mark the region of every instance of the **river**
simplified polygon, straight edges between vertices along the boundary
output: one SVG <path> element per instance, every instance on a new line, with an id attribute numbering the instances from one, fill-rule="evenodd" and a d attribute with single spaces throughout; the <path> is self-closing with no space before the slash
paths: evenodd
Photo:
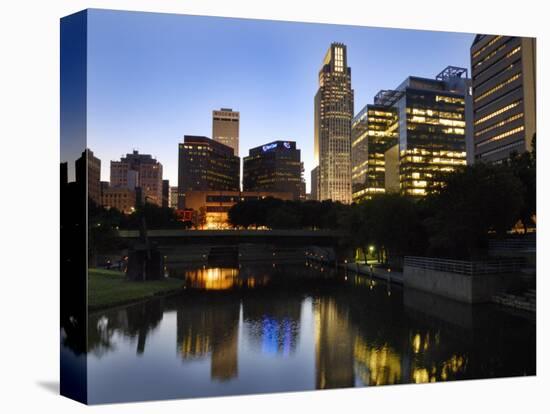
<path id="1" fill-rule="evenodd" d="M 531 375 L 535 375 L 535 318 L 531 315 L 507 310 L 491 304 L 470 306 L 353 274 L 326 268 L 319 264 L 281 265 L 256 263 L 233 268 L 170 268 L 171 276 L 180 277 L 185 287 L 183 294 L 93 313 L 88 317 L 88 390 L 90 403 L 103 403 L 308 390 Z"/>

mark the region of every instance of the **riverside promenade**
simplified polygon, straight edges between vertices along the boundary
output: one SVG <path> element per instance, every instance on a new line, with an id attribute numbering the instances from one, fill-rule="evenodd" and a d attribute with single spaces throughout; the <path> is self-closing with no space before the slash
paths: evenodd
<path id="1" fill-rule="evenodd" d="M 345 263 L 338 265 L 341 267 L 349 271 L 359 274 L 387 281 L 401 285 L 403 285 L 403 273 L 386 268 L 380 267 L 376 267 L 372 265 L 355 263 Z"/>

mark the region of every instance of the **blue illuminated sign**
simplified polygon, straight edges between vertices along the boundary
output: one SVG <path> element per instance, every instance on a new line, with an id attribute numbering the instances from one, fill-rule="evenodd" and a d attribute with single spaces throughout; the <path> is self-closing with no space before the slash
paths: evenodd
<path id="1" fill-rule="evenodd" d="M 262 146 L 262 151 L 265 152 L 266 152 L 278 147 L 278 145 L 279 143 L 274 142 L 276 143 L 265 144 L 267 145 Z M 284 148 L 289 149 L 291 149 L 291 144 L 288 142 L 283 142 L 282 144 Z"/>

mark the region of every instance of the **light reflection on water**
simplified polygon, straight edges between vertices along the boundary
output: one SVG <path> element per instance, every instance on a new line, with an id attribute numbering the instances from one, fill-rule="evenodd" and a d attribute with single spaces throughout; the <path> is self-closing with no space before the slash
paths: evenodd
<path id="1" fill-rule="evenodd" d="M 492 305 L 471 307 L 415 291 L 404 291 L 385 282 L 347 274 L 336 274 L 334 270 L 312 266 L 278 266 L 275 270 L 269 265 L 237 268 L 218 268 L 180 269 L 172 274 L 183 276 L 189 289 L 181 296 L 153 300 L 139 304 L 96 313 L 89 316 L 88 386 L 92 403 L 319 389 L 360 386 L 434 382 L 462 379 L 535 374 L 535 322 L 522 316 L 514 316 Z"/>

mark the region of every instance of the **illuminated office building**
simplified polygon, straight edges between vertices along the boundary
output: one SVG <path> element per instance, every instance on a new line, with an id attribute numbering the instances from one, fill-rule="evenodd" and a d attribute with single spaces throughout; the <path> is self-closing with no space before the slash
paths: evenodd
<path id="1" fill-rule="evenodd" d="M 249 155 L 243 159 L 243 191 L 264 191 L 287 192 L 292 193 L 295 200 L 303 199 L 305 196 L 305 183 L 303 179 L 302 172 L 303 167 L 300 156 L 300 150 L 296 148 L 296 143 L 292 141 L 275 141 L 249 150 Z"/>
<path id="2" fill-rule="evenodd" d="M 409 77 L 396 89 L 397 99 L 390 104 L 397 110 L 399 142 L 385 151 L 385 185 L 386 191 L 398 189 L 402 194 L 414 196 L 424 196 L 437 187 L 445 175 L 455 171 L 466 164 L 466 143 L 472 137 L 472 98 L 470 92 L 471 81 L 467 77 L 467 69 L 449 66 L 437 75 L 435 79 Z M 377 103 L 384 103 L 384 98 L 380 97 Z"/>
<path id="3" fill-rule="evenodd" d="M 220 229 L 231 228 L 228 218 L 228 213 L 232 206 L 242 201 L 258 200 L 270 197 L 285 200 L 293 200 L 293 193 L 289 192 L 259 191 L 247 191 L 243 192 L 237 191 L 230 191 L 210 190 L 206 191 L 188 190 L 185 195 L 185 207 L 198 212 L 204 211 L 204 229 Z"/>
<path id="4" fill-rule="evenodd" d="M 375 105 L 366 105 L 353 120 L 352 127 L 352 179 L 353 201 L 359 201 L 377 194 L 382 194 L 386 192 L 385 179 L 385 161 L 386 151 L 398 142 L 398 121 L 397 110 L 391 105 L 402 95 L 395 91 L 381 91 L 375 98 Z"/>
<path id="5" fill-rule="evenodd" d="M 346 45 L 339 43 L 332 43 L 326 54 L 319 72 L 319 88 L 315 98 L 314 145 L 314 153 L 315 163 L 318 168 L 318 200 L 325 200 L 329 199 L 349 204 L 352 200 L 351 157 L 351 123 L 353 116 L 353 110 L 354 94 L 351 88 L 351 70 L 347 65 L 347 54 Z"/>
<path id="6" fill-rule="evenodd" d="M 212 139 L 230 147 L 233 149 L 234 155 L 239 156 L 239 132 L 240 114 L 238 111 L 234 111 L 230 108 L 222 108 L 219 110 L 214 110 L 212 114 Z"/>
<path id="7" fill-rule="evenodd" d="M 476 161 L 498 162 L 508 158 L 512 152 L 532 151 L 532 138 L 536 130 L 536 54 L 535 39 L 517 37 L 486 35 L 477 35 L 471 47 L 471 60 L 473 93 L 474 123 L 473 153 Z"/>
<path id="8" fill-rule="evenodd" d="M 183 143 L 179 143 L 178 184 L 178 208 L 183 210 L 186 206 L 185 201 L 185 194 L 189 191 L 200 191 L 217 190 L 240 191 L 240 157 L 235 156 L 232 148 L 206 137 L 185 135 Z"/>

